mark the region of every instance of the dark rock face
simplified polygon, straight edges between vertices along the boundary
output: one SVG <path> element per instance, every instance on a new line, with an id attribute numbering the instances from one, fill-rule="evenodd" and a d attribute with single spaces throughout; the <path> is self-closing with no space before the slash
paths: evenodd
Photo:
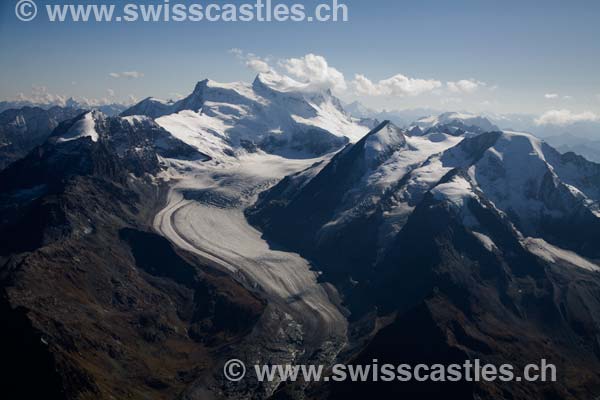
<path id="1" fill-rule="evenodd" d="M 447 343 L 446 332 L 437 324 L 427 304 L 424 303 L 404 314 L 387 327 L 381 330 L 368 345 L 352 363 L 359 365 L 372 365 L 374 359 L 381 365 L 388 363 L 416 365 L 423 363 L 430 365 L 440 364 L 447 366 L 453 364 L 462 365 L 468 356 L 464 350 Z M 332 384 L 328 398 L 332 399 L 359 399 L 371 396 L 429 399 L 449 398 L 466 399 L 472 399 L 475 385 L 466 381 L 456 382 L 419 382 L 414 380 L 409 382 L 401 383 L 396 381 L 384 382 L 344 383 Z"/>
<path id="2" fill-rule="evenodd" d="M 119 129 L 112 127 L 120 121 L 109 119 L 99 126 L 99 141 L 84 138 L 62 143 L 47 142 L 0 173 L 0 260 L 2 348 L 11 371 L 2 393 L 6 398 L 97 399 L 174 399 L 194 381 L 213 372 L 214 350 L 238 340 L 249 332 L 263 311 L 265 303 L 233 280 L 197 257 L 174 249 L 167 240 L 151 232 L 152 219 L 164 200 L 165 188 L 157 184 L 143 170 L 158 168 L 156 152 L 164 151 L 152 139 L 163 131 L 144 130 L 122 131 L 134 136 L 120 143 Z M 126 146 L 145 144 L 146 149 L 138 158 L 130 157 Z M 68 128 L 70 122 L 55 130 L 55 137 Z"/>
<path id="3" fill-rule="evenodd" d="M 48 350 L 41 333 L 33 327 L 26 313 L 26 309 L 20 308 L 13 309 L 7 298 L 3 296 L 0 300 L 0 320 L 2 327 L 0 334 L 0 349 L 3 355 L 3 362 L 6 367 L 2 381 L 3 385 L 3 396 L 10 397 L 61 399 L 66 397 L 60 376 L 55 369 L 55 359 Z"/>
<path id="4" fill-rule="evenodd" d="M 499 219 L 489 221 L 492 238 L 498 247 L 494 253 L 487 252 L 465 229 L 460 222 L 445 205 L 432 202 L 416 210 L 391 251 L 360 295 L 377 299 L 381 313 L 397 312 L 395 322 L 377 333 L 369 345 L 351 363 L 368 364 L 375 358 L 381 363 L 404 364 L 462 363 L 468 359 L 480 359 L 484 362 L 499 365 L 510 362 L 519 371 L 527 364 L 545 359 L 557 366 L 558 383 L 447 383 L 443 384 L 393 383 L 388 385 L 358 384 L 333 385 L 330 398 L 361 398 L 368 393 L 393 394 L 431 399 L 450 394 L 459 398 L 574 399 L 593 397 L 599 388 L 600 354 L 597 340 L 600 324 L 597 311 L 600 306 L 600 279 L 596 273 L 548 264 L 525 252 L 511 236 L 509 228 Z M 473 203 L 473 210 L 483 218 L 494 218 L 487 209 Z"/>
<path id="5" fill-rule="evenodd" d="M 43 143 L 57 126 L 63 121 L 73 118 L 82 113 L 82 110 L 74 108 L 53 107 L 48 109 L 44 109 L 35 107 L 24 107 L 19 109 L 12 109 L 6 110 L 0 113 L 0 170 L 4 168 L 11 163 L 23 157 L 30 151 L 37 146 Z"/>

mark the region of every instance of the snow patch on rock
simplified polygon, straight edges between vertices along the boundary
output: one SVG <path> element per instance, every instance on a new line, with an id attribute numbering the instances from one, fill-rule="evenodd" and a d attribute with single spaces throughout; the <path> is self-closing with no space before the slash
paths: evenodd
<path id="1" fill-rule="evenodd" d="M 600 267 L 575 253 L 552 245 L 542 239 L 529 237 L 524 240 L 524 244 L 527 249 L 538 256 L 547 261 L 552 263 L 563 262 L 567 263 L 571 265 L 591 271 L 600 271 Z"/>
<path id="2" fill-rule="evenodd" d="M 101 117 L 99 112 L 94 111 L 90 111 L 77 121 L 69 128 L 67 132 L 56 139 L 57 142 L 66 142 L 76 140 L 81 138 L 88 137 L 94 142 L 97 142 L 99 138 L 99 135 L 95 128 L 95 118 Z"/>

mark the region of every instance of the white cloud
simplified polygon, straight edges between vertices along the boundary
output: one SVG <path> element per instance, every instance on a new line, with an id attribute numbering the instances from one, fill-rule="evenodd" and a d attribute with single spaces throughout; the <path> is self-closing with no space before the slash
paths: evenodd
<path id="1" fill-rule="evenodd" d="M 82 98 L 77 99 L 78 103 L 86 107 L 95 107 L 103 105 L 109 104 L 111 103 L 109 99 L 105 98 L 99 99 L 92 99 L 84 97 L 80 97 Z"/>
<path id="2" fill-rule="evenodd" d="M 114 97 L 115 93 L 115 91 L 113 89 L 109 88 L 108 87 L 107 92 L 109 96 L 110 97 Z"/>
<path id="3" fill-rule="evenodd" d="M 286 70 L 286 72 L 296 79 L 307 84 L 310 88 L 321 89 L 331 89 L 335 91 L 344 91 L 347 87 L 344 75 L 336 69 L 330 66 L 325 58 L 321 56 L 313 54 L 308 54 L 300 58 L 292 58 L 280 61 L 279 65 Z"/>
<path id="4" fill-rule="evenodd" d="M 144 77 L 144 73 L 137 71 L 127 71 L 123 72 L 110 72 L 109 76 L 116 79 L 124 78 L 129 79 L 138 79 Z"/>
<path id="5" fill-rule="evenodd" d="M 573 96 L 567 95 L 565 95 L 561 97 L 561 95 L 557 93 L 548 93 L 544 95 L 545 99 L 552 100 L 560 99 L 568 101 L 574 99 Z"/>
<path id="6" fill-rule="evenodd" d="M 244 53 L 243 50 L 242 50 L 238 48 L 231 48 L 229 51 L 229 53 L 235 55 L 237 57 L 242 57 Z"/>
<path id="7" fill-rule="evenodd" d="M 378 96 L 392 95 L 401 96 L 414 96 L 433 91 L 442 85 L 440 81 L 434 80 L 410 78 L 401 74 L 398 74 L 390 78 L 382 80 L 376 83 L 373 82 L 365 76 L 361 74 L 357 74 L 352 82 L 355 90 L 359 95 Z"/>
<path id="8" fill-rule="evenodd" d="M 264 73 L 268 72 L 272 69 L 271 68 L 267 62 L 263 60 L 257 58 L 253 59 L 250 59 L 246 61 L 246 66 L 256 72 L 260 73 Z"/>
<path id="9" fill-rule="evenodd" d="M 271 73 L 273 77 L 277 76 L 279 80 L 286 81 L 292 86 L 303 86 L 303 90 L 319 90 L 330 89 L 339 92 L 345 90 L 347 87 L 344 75 L 336 69 L 330 66 L 325 58 L 321 56 L 312 54 L 308 54 L 300 58 L 281 59 L 276 63 L 277 69 L 272 65 L 269 58 L 262 58 L 253 53 L 248 53 L 238 48 L 229 49 L 229 53 L 233 55 L 247 67 L 258 73 Z M 278 72 L 284 70 L 288 75 Z"/>
<path id="10" fill-rule="evenodd" d="M 465 94 L 469 94 L 473 93 L 482 87 L 486 86 L 486 83 L 472 79 L 463 79 L 463 80 L 447 82 L 447 86 L 449 91 L 453 93 Z"/>
<path id="11" fill-rule="evenodd" d="M 575 113 L 565 109 L 560 110 L 551 110 L 545 113 L 535 120 L 536 125 L 557 125 L 562 126 L 571 124 L 579 122 L 590 122 L 599 121 L 600 117 L 592 112 L 588 111 L 579 113 Z"/>
<path id="12" fill-rule="evenodd" d="M 346 81 L 344 74 L 329 64 L 325 57 L 314 54 L 308 54 L 302 57 L 285 59 L 276 62 L 269 59 L 260 57 L 252 53 L 248 53 L 238 48 L 233 48 L 228 51 L 242 62 L 247 67 L 258 73 L 271 73 L 280 77 L 281 81 L 288 81 L 290 87 L 294 86 L 293 82 L 297 81 L 303 85 L 305 90 L 319 90 L 330 89 L 338 93 L 347 91 L 349 84 L 357 95 L 378 96 L 415 96 L 430 92 L 435 93 L 440 91 L 444 84 L 438 80 L 413 78 L 401 74 L 397 74 L 389 78 L 374 82 L 363 74 L 356 74 L 352 81 Z M 471 93 L 486 85 L 486 83 L 472 79 L 447 83 L 449 90 L 456 94 Z M 456 102 L 455 98 L 449 95 L 450 101 Z"/>
<path id="13" fill-rule="evenodd" d="M 50 93 L 47 87 L 43 86 L 32 86 L 32 90 L 30 94 L 19 93 L 17 96 L 17 101 L 21 101 L 28 102 L 35 104 L 47 104 L 64 105 L 67 99 L 66 96 L 59 95 Z"/>
<path id="14" fill-rule="evenodd" d="M 258 73 L 264 73 L 268 72 L 272 70 L 272 68 L 269 64 L 267 59 L 264 59 L 252 53 L 246 53 L 242 50 L 238 48 L 229 49 L 229 53 L 233 55 L 245 64 L 245 66 Z"/>
<path id="15" fill-rule="evenodd" d="M 361 74 L 356 74 L 354 80 L 352 83 L 357 93 L 362 95 L 375 96 L 383 95 L 383 88 L 379 87 L 366 77 Z"/>

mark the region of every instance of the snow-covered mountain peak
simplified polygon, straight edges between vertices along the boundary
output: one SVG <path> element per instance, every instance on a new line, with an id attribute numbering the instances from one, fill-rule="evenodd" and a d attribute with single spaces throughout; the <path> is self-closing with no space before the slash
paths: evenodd
<path id="1" fill-rule="evenodd" d="M 143 115 L 148 116 L 153 118 L 157 118 L 163 115 L 167 114 L 173 110 L 173 102 L 163 100 L 151 97 L 148 97 L 135 105 L 122 112 L 120 116 L 124 116 Z"/>
<path id="2" fill-rule="evenodd" d="M 71 97 L 65 101 L 65 107 L 77 108 L 79 107 L 79 103 L 72 97 Z"/>
<path id="3" fill-rule="evenodd" d="M 513 219 L 518 229 L 526 236 L 544 237 L 546 231 L 553 221 L 584 217 L 593 220 L 598 218 L 599 191 L 593 188 L 600 180 L 600 165 L 563 156 L 543 141 L 528 133 L 506 131 L 504 132 L 490 132 L 471 138 L 466 139 L 459 145 L 448 150 L 429 163 L 436 168 L 421 168 L 415 175 L 425 176 L 426 170 L 436 170 L 438 177 L 445 171 L 456 169 L 468 172 L 468 180 L 499 210 Z"/>
<path id="4" fill-rule="evenodd" d="M 101 111 L 93 110 L 80 115 L 78 119 L 62 134 L 54 138 L 55 142 L 60 143 L 67 142 L 83 138 L 90 138 L 93 142 L 97 142 L 99 139 L 99 134 L 97 131 L 96 126 L 97 122 L 104 121 L 107 117 Z"/>
<path id="5" fill-rule="evenodd" d="M 196 83 L 193 93 L 202 93 L 205 89 L 205 88 L 209 86 L 210 80 L 206 78 Z"/>
<path id="6" fill-rule="evenodd" d="M 125 111 L 122 116 L 144 115 L 156 119 L 157 123 L 176 137 L 215 159 L 234 157 L 246 152 L 264 151 L 290 157 L 310 158 L 337 150 L 349 142 L 357 142 L 370 130 L 345 113 L 340 102 L 330 91 L 308 90 L 306 85 L 272 72 L 259 74 L 252 84 L 240 83 L 221 83 L 209 80 L 200 81 L 190 95 L 174 103 L 169 103 L 148 99 Z"/>
<path id="7" fill-rule="evenodd" d="M 374 163 L 380 160 L 386 159 L 394 152 L 406 145 L 407 141 L 405 136 L 401 129 L 397 127 L 389 121 L 384 121 L 364 138 L 364 145 L 365 157 L 368 163 Z"/>
<path id="8" fill-rule="evenodd" d="M 354 117 L 359 118 L 371 118 L 378 113 L 377 112 L 367 107 L 358 101 L 353 102 L 345 105 L 344 108 L 348 113 Z"/>

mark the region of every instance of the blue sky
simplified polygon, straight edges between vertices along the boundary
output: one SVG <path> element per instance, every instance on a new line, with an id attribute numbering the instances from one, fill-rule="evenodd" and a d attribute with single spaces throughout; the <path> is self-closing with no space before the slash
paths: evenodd
<path id="1" fill-rule="evenodd" d="M 565 109 L 580 113 L 587 110 L 600 115 L 600 23 L 600 1 L 523 1 L 381 0 L 377 1 L 347 0 L 351 21 L 343 23 L 173 23 L 49 23 L 42 16 L 29 23 L 18 21 L 13 10 L 17 0 L 0 4 L 0 99 L 14 98 L 20 93 L 30 97 L 32 91 L 97 99 L 108 98 L 122 101 L 130 97 L 156 96 L 166 98 L 189 93 L 197 81 L 206 77 L 219 81 L 252 80 L 256 72 L 246 67 L 245 61 L 250 53 L 276 67 L 289 58 L 300 58 L 311 53 L 324 57 L 328 66 L 343 74 L 348 88 L 336 91 L 345 100 L 359 99 L 369 106 L 388 109 L 422 107 L 482 111 L 542 113 L 551 109 Z M 419 93 L 391 92 L 385 88 L 389 78 L 397 76 L 440 83 L 439 87 Z M 371 91 L 358 93 L 355 88 L 355 74 L 361 75 L 374 85 Z M 136 79 L 114 78 L 109 74 L 135 70 L 144 76 Z M 463 90 L 447 83 L 467 80 L 476 84 L 476 89 Z M 39 0 L 37 5 L 69 3 L 59 0 L 46 2 Z M 231 54 L 232 47 L 244 51 L 242 56 Z M 310 7 L 317 1 L 298 1 Z M 97 0 L 88 3 L 109 3 Z"/>

